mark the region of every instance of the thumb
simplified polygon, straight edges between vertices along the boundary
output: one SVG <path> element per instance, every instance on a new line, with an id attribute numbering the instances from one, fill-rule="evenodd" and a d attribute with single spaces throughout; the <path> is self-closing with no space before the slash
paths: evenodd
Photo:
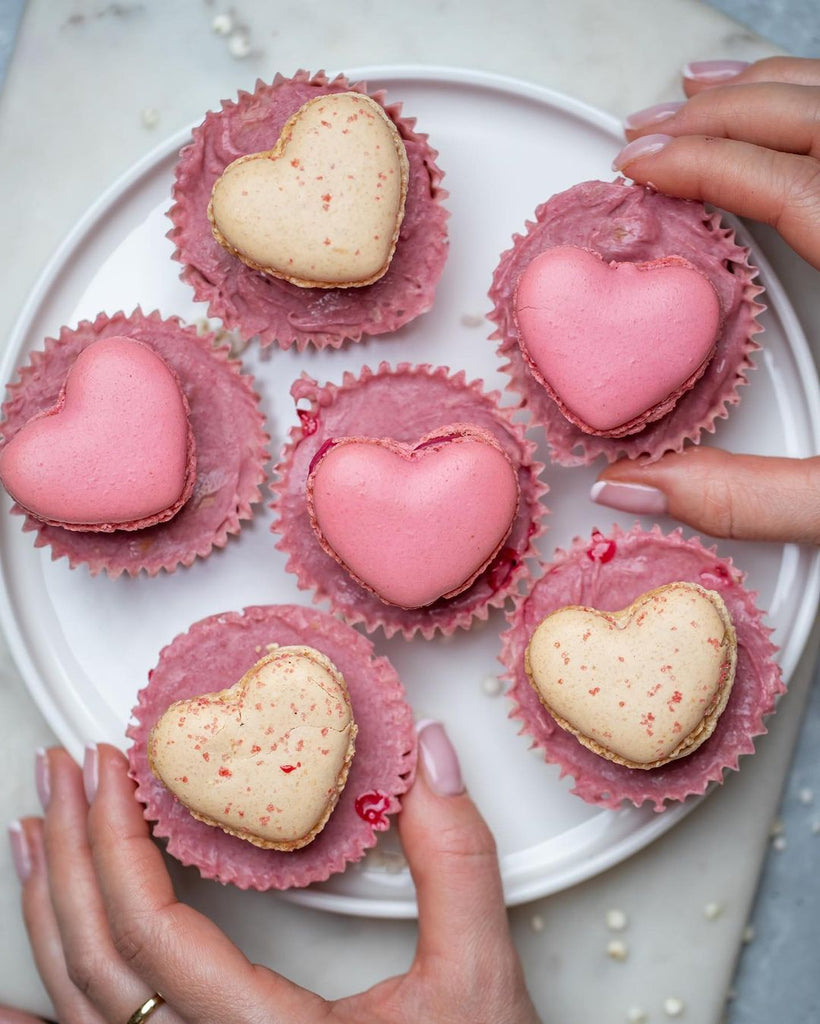
<path id="1" fill-rule="evenodd" d="M 598 503 L 624 511 L 650 515 L 667 514 L 711 536 L 743 539 L 820 544 L 820 457 L 797 459 L 733 454 L 707 447 L 697 447 L 678 453 L 671 453 L 652 463 L 620 461 L 606 468 L 592 487 L 591 498 Z"/>
<path id="2" fill-rule="evenodd" d="M 400 836 L 417 892 L 419 927 L 418 959 L 440 955 L 451 958 L 454 950 L 458 950 L 462 968 L 467 972 L 480 960 L 497 955 L 502 947 L 511 947 L 495 842 L 489 828 L 465 790 L 456 753 L 441 723 L 424 721 L 418 724 L 419 768 L 414 784 L 404 798 L 399 821 Z"/>

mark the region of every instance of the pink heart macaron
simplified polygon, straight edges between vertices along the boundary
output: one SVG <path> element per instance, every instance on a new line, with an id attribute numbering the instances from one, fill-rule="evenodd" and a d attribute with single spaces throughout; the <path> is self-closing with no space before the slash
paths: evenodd
<path id="1" fill-rule="evenodd" d="M 520 276 L 515 293 L 515 315 L 521 351 L 532 372 L 568 420 L 587 433 L 616 438 L 632 434 L 665 415 L 706 371 L 721 328 L 721 305 L 714 287 L 708 278 L 682 257 L 669 256 L 644 262 L 607 262 L 596 252 L 575 246 L 561 245 L 547 249 L 530 262 Z"/>
<path id="2" fill-rule="evenodd" d="M 421 608 L 464 591 L 491 564 L 510 532 L 518 508 L 519 488 L 517 473 L 508 456 L 490 433 L 467 424 L 452 424 L 426 435 L 417 444 L 404 444 L 390 438 L 346 437 L 330 439 L 315 455 L 307 480 L 307 501 L 311 524 L 326 552 L 343 565 L 357 582 L 387 603 L 406 608 Z"/>
<path id="3" fill-rule="evenodd" d="M 24 510 L 43 522 L 75 531 L 106 532 L 141 529 L 172 518 L 191 496 L 196 476 L 195 446 L 186 397 L 173 370 L 150 346 L 124 336 L 111 336 L 91 344 L 81 352 L 70 369 L 56 404 L 26 422 L 0 451 L 0 478 L 8 492 Z"/>

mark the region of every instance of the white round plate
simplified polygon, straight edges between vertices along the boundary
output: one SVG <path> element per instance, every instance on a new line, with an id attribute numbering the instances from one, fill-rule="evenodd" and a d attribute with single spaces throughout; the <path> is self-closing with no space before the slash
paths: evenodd
<path id="1" fill-rule="evenodd" d="M 584 179 L 611 179 L 610 163 L 622 137 L 616 121 L 576 101 L 519 81 L 454 69 L 372 68 L 349 72 L 401 101 L 439 151 L 449 197 L 451 249 L 433 310 L 395 335 L 329 352 L 271 352 L 262 357 L 254 344 L 242 356 L 259 387 L 276 453 L 295 417 L 288 386 L 303 369 L 323 382 L 384 360 L 448 365 L 501 390 L 504 386 L 489 333 L 487 291 L 496 261 L 542 200 Z M 0 517 L 1 617 L 15 659 L 31 694 L 62 741 L 77 758 L 88 740 L 122 744 L 132 705 L 163 645 L 202 616 L 255 604 L 311 601 L 297 588 L 269 531 L 271 514 L 264 506 L 227 548 L 188 569 L 153 579 L 94 579 L 35 548 L 5 499 Z M 498 838 L 507 901 L 513 905 L 580 882 L 640 849 L 678 822 L 696 800 L 657 814 L 647 809 L 600 810 L 571 795 L 571 782 L 534 755 L 507 716 L 508 700 L 497 692 L 498 640 L 505 618 L 495 613 L 486 624 L 435 642 L 374 639 L 377 650 L 396 664 L 418 717 L 443 719 L 462 759 L 465 780 Z M 187 131 L 164 144 L 113 186 L 73 231 L 41 278 L 9 342 L 0 377 L 10 381 L 19 365 L 63 324 L 137 306 L 194 321 L 205 314 L 182 283 L 165 232 L 174 165 Z M 820 402 L 813 362 L 789 303 L 760 253 L 755 252 L 768 293 L 763 352 L 739 407 L 718 427 L 715 442 L 729 449 L 800 456 L 815 452 L 820 436 Z M 720 543 L 719 552 L 733 557 L 768 612 L 787 678 L 798 659 L 817 608 L 818 555 L 795 546 Z M 318 908 L 364 915 L 406 917 L 416 914 L 413 888 L 392 830 L 367 859 L 321 885 L 290 895 Z M 540 545 L 545 558 L 576 535 L 635 521 L 593 505 L 587 495 L 599 467 L 574 469 L 547 467 L 549 527 Z"/>

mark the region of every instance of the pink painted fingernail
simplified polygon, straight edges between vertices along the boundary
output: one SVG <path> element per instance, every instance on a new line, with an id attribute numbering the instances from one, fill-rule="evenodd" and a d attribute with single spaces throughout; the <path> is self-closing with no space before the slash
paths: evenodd
<path id="1" fill-rule="evenodd" d="M 97 792 L 99 776 L 99 763 L 98 750 L 96 744 L 89 744 L 85 750 L 83 769 L 83 781 L 87 802 L 92 803 Z"/>
<path id="2" fill-rule="evenodd" d="M 670 101 L 645 108 L 628 115 L 623 123 L 626 129 L 637 130 L 666 121 L 673 116 L 685 105 L 685 101 Z"/>
<path id="3" fill-rule="evenodd" d="M 597 481 L 591 488 L 590 497 L 593 502 L 618 510 L 636 514 L 661 515 L 667 512 L 667 497 L 663 492 L 654 487 L 630 483 L 607 481 Z"/>
<path id="4" fill-rule="evenodd" d="M 749 62 L 738 60 L 707 60 L 687 63 L 682 70 L 683 77 L 697 82 L 718 84 L 730 80 L 738 75 L 749 66 Z"/>
<path id="5" fill-rule="evenodd" d="M 652 155 L 658 152 L 671 142 L 673 137 L 665 134 L 651 134 L 639 138 L 629 143 L 617 154 L 612 163 L 612 171 L 619 171 L 634 160 Z"/>
<path id="6" fill-rule="evenodd" d="M 36 788 L 41 805 L 44 810 L 48 807 L 51 794 L 50 775 L 48 758 L 48 754 L 45 748 L 38 748 L 36 752 L 35 769 L 35 780 Z"/>
<path id="7" fill-rule="evenodd" d="M 31 874 L 32 864 L 30 849 L 22 825 L 20 821 L 13 821 L 8 828 L 9 839 L 13 862 L 19 881 L 24 884 Z"/>
<path id="8" fill-rule="evenodd" d="M 416 724 L 420 758 L 427 782 L 434 793 L 440 796 L 454 796 L 463 793 L 465 789 L 456 752 L 446 733 L 443 725 L 439 721 L 423 720 Z"/>

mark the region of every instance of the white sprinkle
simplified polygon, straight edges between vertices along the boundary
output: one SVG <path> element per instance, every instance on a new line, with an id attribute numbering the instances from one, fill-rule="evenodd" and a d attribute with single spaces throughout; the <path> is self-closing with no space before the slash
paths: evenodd
<path id="1" fill-rule="evenodd" d="M 640 1007 L 634 1006 L 627 1011 L 627 1021 L 631 1024 L 648 1024 L 649 1018 L 648 1013 Z"/>
<path id="2" fill-rule="evenodd" d="M 676 997 L 670 997 L 665 999 L 663 1004 L 665 1013 L 670 1017 L 678 1017 L 682 1015 L 686 1006 L 683 1001 Z"/>
<path id="3" fill-rule="evenodd" d="M 609 930 L 619 932 L 625 930 L 628 924 L 628 918 L 626 914 L 623 910 L 616 908 L 612 908 L 607 911 L 605 917 L 606 925 Z"/>
<path id="4" fill-rule="evenodd" d="M 141 122 L 143 126 L 148 129 L 153 129 L 159 123 L 160 117 L 159 111 L 155 108 L 144 108 L 141 113 Z"/>
<path id="5" fill-rule="evenodd" d="M 241 59 L 247 57 L 251 51 L 251 47 L 248 37 L 243 33 L 236 33 L 231 36 L 228 41 L 228 50 L 231 56 L 237 59 Z"/>
<path id="6" fill-rule="evenodd" d="M 501 681 L 497 676 L 488 675 L 484 677 L 482 684 L 482 691 L 488 696 L 494 697 L 500 695 L 503 690 L 503 685 Z"/>
<path id="7" fill-rule="evenodd" d="M 485 322 L 483 316 L 475 314 L 465 314 L 461 316 L 460 321 L 463 326 L 474 328 L 482 326 Z"/>
<path id="8" fill-rule="evenodd" d="M 787 840 L 785 836 L 781 835 L 778 835 L 773 839 L 772 844 L 773 848 L 777 851 L 780 852 L 784 851 L 787 847 Z"/>
<path id="9" fill-rule="evenodd" d="M 806 787 L 800 789 L 798 796 L 799 801 L 804 805 L 809 805 L 813 803 L 814 799 L 814 794 L 813 789 Z"/>
<path id="10" fill-rule="evenodd" d="M 755 938 L 755 932 L 754 927 L 750 924 L 745 927 L 742 936 L 742 941 L 746 944 L 751 943 Z"/>
<path id="11" fill-rule="evenodd" d="M 533 932 L 539 933 L 543 931 L 545 927 L 545 922 L 541 914 L 533 914 L 530 919 L 530 927 Z"/>
<path id="12" fill-rule="evenodd" d="M 777 818 L 772 821 L 769 832 L 770 837 L 774 837 L 783 833 L 784 829 L 784 825 L 781 819 Z"/>
<path id="13" fill-rule="evenodd" d="M 715 902 L 710 902 L 705 905 L 703 912 L 706 919 L 711 921 L 716 919 L 722 915 L 724 908 L 722 904 Z"/>
<path id="14" fill-rule="evenodd" d="M 233 28 L 233 16 L 229 13 L 224 13 L 215 16 L 212 22 L 212 30 L 215 34 L 223 36 L 229 35 Z"/>
<path id="15" fill-rule="evenodd" d="M 628 947 L 624 941 L 619 939 L 614 939 L 607 943 L 606 950 L 607 955 L 612 959 L 619 962 L 625 962 L 628 956 Z"/>

